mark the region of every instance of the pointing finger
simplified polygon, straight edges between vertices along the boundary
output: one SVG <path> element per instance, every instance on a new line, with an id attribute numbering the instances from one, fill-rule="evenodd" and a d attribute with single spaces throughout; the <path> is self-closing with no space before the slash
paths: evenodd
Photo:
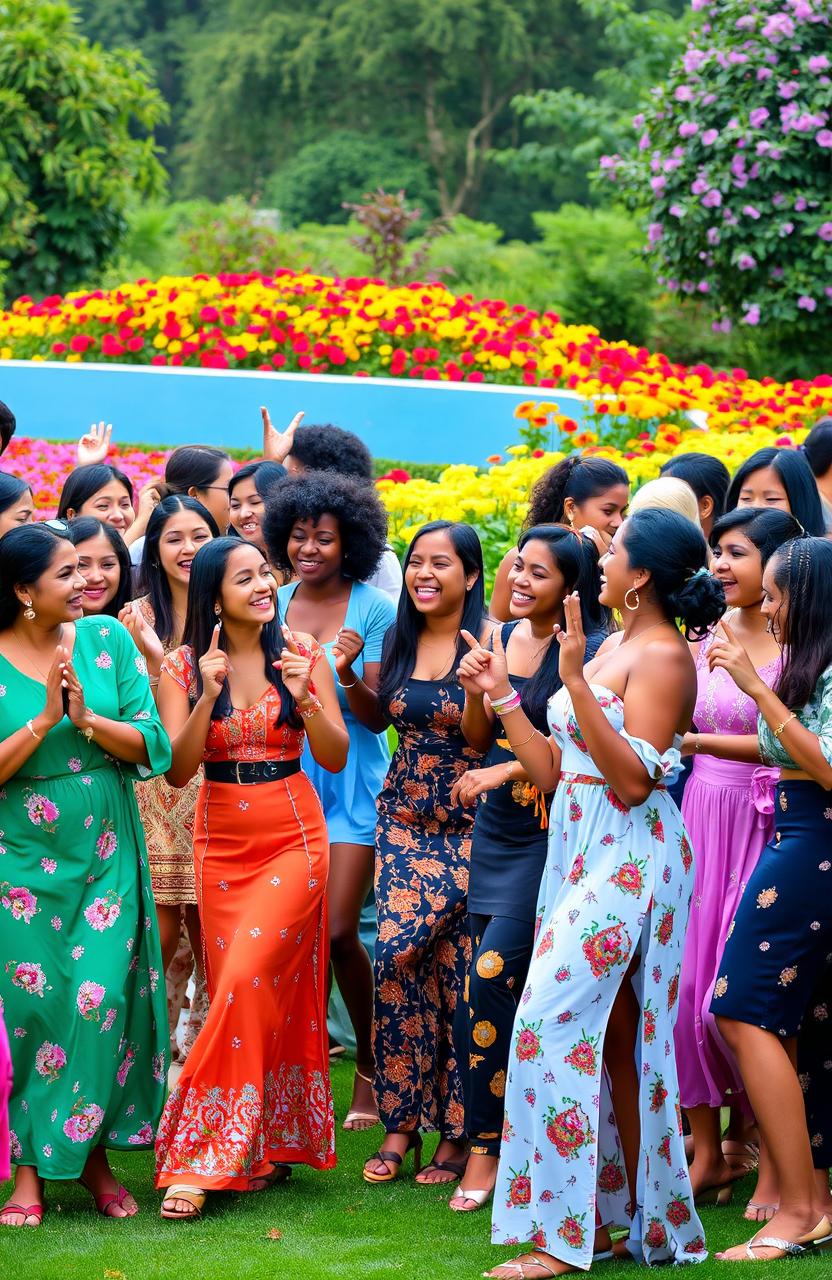
<path id="1" fill-rule="evenodd" d="M 463 639 L 472 651 L 480 647 L 479 642 L 470 632 L 464 629 L 461 629 L 460 634 Z"/>
<path id="2" fill-rule="evenodd" d="M 219 647 L 220 634 L 221 624 L 218 622 L 213 629 L 210 644 L 209 642 L 208 652 L 216 652 Z"/>

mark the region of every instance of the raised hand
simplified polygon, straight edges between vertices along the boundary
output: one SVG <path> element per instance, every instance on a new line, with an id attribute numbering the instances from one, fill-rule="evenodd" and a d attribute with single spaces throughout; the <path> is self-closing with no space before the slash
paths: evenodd
<path id="1" fill-rule="evenodd" d="M 63 693 L 63 677 L 64 665 L 69 657 L 68 649 L 61 645 L 57 645 L 47 677 L 45 702 L 41 714 L 47 722 L 47 728 L 51 728 L 59 722 L 64 716 Z"/>
<path id="2" fill-rule="evenodd" d="M 155 508 L 161 500 L 159 488 L 160 481 L 152 479 L 144 484 L 140 490 L 138 499 L 137 520 L 143 521 L 146 526 L 147 521 Z"/>
<path id="3" fill-rule="evenodd" d="M 559 673 L 561 679 L 566 686 L 571 681 L 582 679 L 586 645 L 586 639 L 582 623 L 579 592 L 574 592 L 564 598 L 564 616 L 566 630 L 556 623 L 553 629 L 556 639 L 560 647 L 559 662 Z"/>
<path id="4" fill-rule="evenodd" d="M 105 424 L 103 421 L 97 424 L 91 424 L 90 429 L 80 437 L 76 449 L 77 465 L 90 465 L 105 462 L 111 442 L 112 430 L 112 424 Z"/>
<path id="5" fill-rule="evenodd" d="M 613 538 L 604 531 L 596 529 L 594 526 L 587 525 L 581 528 L 580 533 L 592 541 L 596 547 L 599 557 L 605 555 L 609 549 Z"/>
<path id="6" fill-rule="evenodd" d="M 214 628 L 209 646 L 205 653 L 199 658 L 199 669 L 202 677 L 203 689 L 203 698 L 213 703 L 220 696 L 229 671 L 229 662 L 228 655 L 219 647 L 221 624 L 217 623 Z"/>
<path id="7" fill-rule="evenodd" d="M 758 690 L 766 687 L 756 670 L 745 648 L 737 638 L 729 624 L 723 620 L 719 624 L 714 638 L 708 650 L 707 658 L 710 671 L 719 668 L 726 670 L 738 688 L 753 698 Z"/>
<path id="8" fill-rule="evenodd" d="M 89 717 L 83 688 L 72 664 L 68 657 L 62 662 L 62 687 L 67 695 L 67 714 L 72 723 L 78 727 L 86 727 Z"/>
<path id="9" fill-rule="evenodd" d="M 467 807 L 475 804 L 479 796 L 489 790 L 495 789 L 507 781 L 506 769 L 504 764 L 499 764 L 482 769 L 475 769 L 467 771 L 452 785 L 450 800 L 452 804 L 457 803 Z"/>
<path id="10" fill-rule="evenodd" d="M 288 627 L 283 626 L 284 647 L 281 659 L 273 665 L 280 670 L 284 685 L 297 704 L 304 704 L 314 694 L 311 685 L 311 674 L 314 663 L 312 657 L 306 652 L 302 652 L 302 647 Z"/>
<path id="11" fill-rule="evenodd" d="M 471 633 L 463 629 L 460 633 L 470 650 L 463 658 L 457 672 L 458 678 L 467 692 L 486 694 L 490 696 L 501 696 L 509 691 L 508 671 L 501 636 L 501 627 L 496 627 L 493 634 L 493 650 L 486 650 Z"/>
<path id="12" fill-rule="evenodd" d="M 156 633 L 142 613 L 136 600 L 125 605 L 118 614 L 119 620 L 128 630 L 140 652 L 146 659 L 149 671 L 159 673 L 164 656 L 163 646 Z"/>
<path id="13" fill-rule="evenodd" d="M 344 675 L 350 676 L 352 666 L 364 649 L 364 639 L 359 633 L 352 629 L 342 627 L 337 634 L 332 650 L 335 662 L 336 673 L 340 681 Z"/>
<path id="14" fill-rule="evenodd" d="M 263 458 L 282 464 L 291 451 L 295 433 L 304 416 L 303 410 L 296 414 L 285 431 L 280 432 L 273 426 L 267 407 L 261 407 L 261 413 L 263 425 Z"/>

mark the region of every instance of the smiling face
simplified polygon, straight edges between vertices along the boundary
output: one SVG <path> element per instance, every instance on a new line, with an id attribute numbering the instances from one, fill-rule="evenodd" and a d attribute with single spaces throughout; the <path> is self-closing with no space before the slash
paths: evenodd
<path id="1" fill-rule="evenodd" d="M 261 625 L 274 619 L 277 586 L 272 570 L 260 551 L 252 545 L 242 544 L 231 552 L 228 558 L 222 582 L 220 603 L 223 624 L 236 623 Z"/>
<path id="2" fill-rule="evenodd" d="M 120 567 L 118 559 L 105 533 L 100 532 L 93 537 L 79 543 L 76 548 L 79 559 L 78 565 L 80 573 L 86 581 L 83 593 L 83 611 L 85 615 L 101 614 L 117 595 L 120 583 Z"/>
<path id="3" fill-rule="evenodd" d="M 196 552 L 213 537 L 211 531 L 203 518 L 194 512 L 182 509 L 172 514 L 165 523 L 160 536 L 158 551 L 160 565 L 170 583 L 176 582 L 187 587 L 190 577 L 191 565 Z"/>
<path id="4" fill-rule="evenodd" d="M 224 459 L 221 464 L 217 476 L 211 485 L 201 489 L 194 487 L 189 488 L 188 493 L 202 503 L 214 518 L 221 532 L 227 528 L 229 521 L 229 498 L 228 487 L 234 473 L 233 465 L 229 459 Z"/>
<path id="5" fill-rule="evenodd" d="M 791 514 L 791 509 L 788 496 L 782 480 L 776 471 L 771 467 L 763 467 L 748 475 L 742 485 L 737 502 L 737 507 L 773 507 Z"/>
<path id="6" fill-rule="evenodd" d="M 625 597 L 632 588 L 641 590 L 649 579 L 649 575 L 631 566 L 626 549 L 625 541 L 627 526 L 626 521 L 615 535 L 608 551 L 599 561 L 601 572 L 601 590 L 598 601 L 606 607 L 620 610 L 626 608 Z"/>
<path id="7" fill-rule="evenodd" d="M 20 525 L 32 523 L 34 518 L 34 503 L 31 490 L 27 489 L 0 513 L 0 536 Z"/>
<path id="8" fill-rule="evenodd" d="M 724 532 L 716 548 L 712 565 L 712 573 L 723 585 L 727 606 L 745 608 L 759 605 L 762 594 L 762 565 L 760 551 L 739 529 Z"/>
<path id="9" fill-rule="evenodd" d="M 132 525 L 135 519 L 135 513 L 129 493 L 120 481 L 113 479 L 92 495 L 84 502 L 79 510 L 68 509 L 67 514 L 68 520 L 77 516 L 93 516 L 101 522 L 110 524 L 122 534 Z"/>
<path id="10" fill-rule="evenodd" d="M 256 545 L 260 550 L 264 550 L 262 531 L 262 519 L 265 502 L 257 489 L 254 476 L 250 476 L 236 484 L 230 494 L 230 524 L 242 539 Z"/>
<path id="11" fill-rule="evenodd" d="M 774 574 L 778 558 L 776 554 L 770 558 L 763 572 L 762 580 L 763 596 L 761 607 L 761 611 L 767 620 L 768 629 L 778 643 L 782 645 L 784 641 L 784 631 L 788 613 L 788 596 L 776 584 Z"/>
<path id="12" fill-rule="evenodd" d="M 83 591 L 86 583 L 78 568 L 79 558 L 77 550 L 67 538 L 56 539 L 56 547 L 49 565 L 34 583 L 15 585 L 15 591 L 23 609 L 25 600 L 31 600 L 38 624 L 48 629 L 63 622 L 74 621 L 83 615 Z"/>
<path id="13" fill-rule="evenodd" d="M 564 501 L 564 513 L 567 519 L 571 518 L 573 526 L 579 529 L 588 525 L 613 537 L 622 524 L 629 499 L 629 487 L 622 483 L 613 486 L 596 496 L 591 497 L 579 504 L 569 497 Z"/>
<path id="14" fill-rule="evenodd" d="M 514 563 L 508 574 L 508 583 L 511 594 L 509 605 L 512 618 L 554 618 L 562 612 L 565 589 L 564 577 L 547 543 L 540 539 L 530 538 L 517 553 Z"/>
<path id="15" fill-rule="evenodd" d="M 414 544 L 404 574 L 405 588 L 419 613 L 443 617 L 461 614 L 466 594 L 477 580 L 477 574 L 467 574 L 447 530 L 437 530 L 420 535 Z"/>
<path id="16" fill-rule="evenodd" d="M 343 551 L 339 525 L 336 517 L 327 513 L 322 513 L 316 522 L 311 518 L 297 520 L 290 531 L 287 547 L 292 567 L 302 582 L 317 586 L 341 575 Z"/>

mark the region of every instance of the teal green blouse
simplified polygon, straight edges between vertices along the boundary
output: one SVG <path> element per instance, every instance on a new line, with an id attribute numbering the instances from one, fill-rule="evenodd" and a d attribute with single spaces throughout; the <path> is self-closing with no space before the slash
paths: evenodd
<path id="1" fill-rule="evenodd" d="M 832 664 L 823 673 L 809 701 L 797 714 L 798 721 L 807 729 L 818 737 L 821 750 L 826 760 L 832 765 Z M 798 770 L 802 767 L 792 760 L 781 740 L 777 739 L 761 714 L 758 718 L 758 732 L 761 756 L 766 762 L 783 769 Z"/>

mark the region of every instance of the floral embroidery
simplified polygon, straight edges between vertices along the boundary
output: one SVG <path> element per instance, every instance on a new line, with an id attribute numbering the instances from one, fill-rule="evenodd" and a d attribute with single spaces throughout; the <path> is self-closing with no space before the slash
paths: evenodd
<path id="1" fill-rule="evenodd" d="M 60 1045 L 45 1040 L 37 1051 L 35 1058 L 35 1070 L 50 1083 L 58 1079 L 60 1071 L 65 1067 L 67 1060 L 66 1053 Z"/>
<path id="2" fill-rule="evenodd" d="M 50 835 L 55 833 L 57 821 L 60 817 L 60 810 L 49 798 L 27 788 L 24 792 L 24 802 L 28 817 L 32 824 L 41 828 Z"/>
<path id="3" fill-rule="evenodd" d="M 775 887 L 771 887 L 760 892 L 757 896 L 757 908 L 766 909 L 773 905 L 778 900 L 778 893 Z"/>
<path id="4" fill-rule="evenodd" d="M 102 650 L 95 658 L 95 666 L 103 670 L 110 669 L 112 666 L 112 657 L 106 650 Z"/>
<path id="5" fill-rule="evenodd" d="M 96 850 L 99 858 L 103 861 L 109 860 L 115 852 L 118 846 L 118 838 L 113 829 L 113 823 L 107 819 L 103 819 L 101 826 L 101 833 L 96 841 Z"/>
<path id="6" fill-rule="evenodd" d="M 99 1008 L 106 993 L 105 987 L 91 980 L 86 980 L 80 984 L 76 998 L 76 1004 L 78 1011 L 86 1021 L 100 1021 Z"/>
<path id="7" fill-rule="evenodd" d="M 3 882 L 0 886 L 0 904 L 11 913 L 12 919 L 21 920 L 28 925 L 39 910 L 37 903 L 37 897 L 28 889 L 24 887 L 14 887 L 8 882 Z"/>
<path id="8" fill-rule="evenodd" d="M 43 998 L 44 990 L 52 990 L 51 986 L 47 985 L 45 972 L 40 964 L 35 962 L 22 962 L 8 961 L 5 966 L 6 973 L 11 972 L 11 981 L 15 986 L 29 994 Z"/>
<path id="9" fill-rule="evenodd" d="M 105 896 L 97 897 L 84 910 L 84 916 L 90 926 L 96 931 L 101 932 L 113 926 L 121 913 L 121 899 L 115 890 L 110 890 Z"/>
<path id="10" fill-rule="evenodd" d="M 88 1142 L 96 1135 L 104 1118 L 104 1110 L 95 1103 L 85 1104 L 83 1098 L 78 1098 L 74 1105 L 72 1115 L 64 1122 L 63 1131 L 72 1142 Z"/>

